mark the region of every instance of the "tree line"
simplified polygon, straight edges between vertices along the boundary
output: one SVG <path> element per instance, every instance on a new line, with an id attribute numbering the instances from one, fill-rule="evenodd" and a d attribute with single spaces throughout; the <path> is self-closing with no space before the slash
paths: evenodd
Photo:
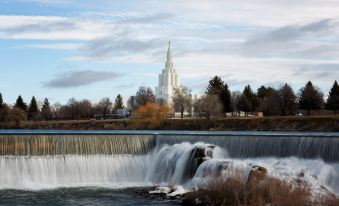
<path id="1" fill-rule="evenodd" d="M 228 113 L 239 116 L 240 112 L 244 112 L 246 116 L 254 112 L 262 112 L 266 116 L 281 116 L 294 115 L 298 114 L 298 110 L 305 110 L 307 115 L 311 115 L 312 110 L 318 110 L 323 109 L 332 110 L 335 115 L 339 109 L 339 88 L 337 80 L 334 82 L 332 87 L 330 90 L 326 101 L 324 100 L 324 96 L 320 89 L 308 81 L 304 87 L 300 88 L 299 92 L 295 93 L 291 86 L 287 83 L 277 88 L 262 86 L 257 89 L 257 91 L 253 91 L 250 85 L 245 86 L 242 92 L 236 91 L 231 92 L 227 84 L 218 76 L 214 76 L 209 82 L 204 95 L 197 98 L 193 98 L 191 92 L 187 87 L 183 87 L 175 89 L 173 99 L 173 105 L 176 111 L 181 113 L 182 118 L 185 111 L 188 115 L 192 115 L 192 109 L 196 116 L 209 118 L 212 116 L 222 116 Z"/>
<path id="2" fill-rule="evenodd" d="M 164 100 L 156 98 L 151 88 L 142 86 L 137 90 L 136 94 L 131 96 L 127 102 L 127 108 L 124 105 L 122 95 L 117 95 L 113 103 L 109 97 L 104 97 L 96 105 L 87 99 L 79 100 L 72 98 L 63 106 L 59 103 L 51 104 L 47 98 L 40 104 L 33 95 L 28 105 L 20 95 L 12 107 L 5 103 L 0 92 L 0 122 L 14 122 L 19 123 L 26 120 L 32 121 L 41 120 L 72 120 L 87 119 L 98 117 L 102 119 L 106 119 L 120 110 L 126 108 L 132 112 L 137 116 L 147 117 L 153 115 L 166 118 L 171 111 L 179 112 L 182 119 L 185 114 L 189 116 L 212 118 L 210 117 L 223 116 L 227 113 L 234 115 L 238 115 L 243 112 L 247 115 L 253 112 L 262 112 L 266 116 L 279 116 L 295 115 L 299 109 L 304 110 L 309 116 L 313 110 L 325 109 L 332 110 L 335 115 L 339 109 L 339 89 L 338 82 L 335 81 L 325 102 L 324 96 L 320 89 L 310 81 L 296 93 L 294 91 L 290 85 L 286 83 L 278 88 L 269 87 L 264 85 L 253 91 L 250 85 L 245 86 L 242 92 L 238 91 L 231 92 L 228 85 L 219 76 L 215 76 L 209 81 L 204 94 L 200 96 L 193 96 L 191 90 L 184 86 L 174 89 L 172 104 L 173 110 L 171 110 Z"/>
<path id="3" fill-rule="evenodd" d="M 172 101 L 172 105 L 174 111 L 180 113 L 181 119 L 185 115 L 190 116 L 210 118 L 218 116 L 224 116 L 228 113 L 234 116 L 240 116 L 241 111 L 246 116 L 254 112 L 262 112 L 266 116 L 285 116 L 298 114 L 300 110 L 306 111 L 306 115 L 311 115 L 311 111 L 323 109 L 332 110 L 335 115 L 339 108 L 339 89 L 338 82 L 334 81 L 332 88 L 330 89 L 326 102 L 322 91 L 310 81 L 296 93 L 289 84 L 285 84 L 277 88 L 262 85 L 254 92 L 250 85 L 246 85 L 242 92 L 238 91 L 231 92 L 228 85 L 219 76 L 215 76 L 209 81 L 204 94 L 198 97 L 192 95 L 192 91 L 188 88 L 184 86 L 174 89 Z M 136 115 L 140 115 L 136 109 L 142 108 L 143 113 L 159 115 L 151 109 L 156 107 L 152 107 L 148 104 L 158 104 L 163 105 L 165 101 L 156 99 L 151 88 L 140 87 L 135 96 L 131 96 L 128 101 L 128 107 L 135 111 Z M 160 111 L 166 111 L 165 108 Z"/>
<path id="4" fill-rule="evenodd" d="M 7 104 L 3 102 L 3 98 L 0 92 L 0 122 L 12 122 L 18 124 L 23 121 L 37 121 L 46 120 L 44 121 L 53 120 L 70 120 L 89 119 L 98 116 L 101 118 L 105 119 L 112 114 L 116 114 L 120 110 L 125 108 L 122 97 L 119 93 L 116 97 L 114 103 L 107 97 L 102 98 L 97 104 L 94 104 L 90 101 L 86 99 L 81 100 L 77 100 L 74 98 L 69 99 L 67 103 L 63 105 L 59 103 L 51 104 L 46 97 L 43 102 L 39 103 L 33 95 L 28 105 L 24 100 L 20 94 L 12 107 Z"/>

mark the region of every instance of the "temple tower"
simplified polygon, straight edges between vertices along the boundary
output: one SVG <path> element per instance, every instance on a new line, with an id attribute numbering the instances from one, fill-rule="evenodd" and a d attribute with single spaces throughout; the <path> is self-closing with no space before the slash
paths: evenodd
<path id="1" fill-rule="evenodd" d="M 171 42 L 169 42 L 168 46 L 167 55 L 167 59 L 165 64 L 165 68 L 163 69 L 161 74 L 159 74 L 159 80 L 158 85 L 155 89 L 155 93 L 157 100 L 164 101 L 170 104 L 172 101 L 173 92 L 174 88 L 176 88 L 180 87 L 180 82 L 179 77 L 174 68 L 173 65 L 172 57 Z"/>

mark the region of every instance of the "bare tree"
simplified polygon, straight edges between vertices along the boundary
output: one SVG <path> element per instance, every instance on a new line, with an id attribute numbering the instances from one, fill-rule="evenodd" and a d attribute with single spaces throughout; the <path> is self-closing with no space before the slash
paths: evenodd
<path id="1" fill-rule="evenodd" d="M 51 111 L 53 115 L 53 118 L 57 120 L 59 120 L 60 116 L 60 112 L 62 105 L 58 102 L 54 103 L 51 107 Z"/>
<path id="2" fill-rule="evenodd" d="M 139 106 L 144 105 L 148 103 L 155 103 L 155 96 L 151 88 L 149 87 L 143 87 L 141 86 L 137 92 L 135 96 L 135 100 L 138 107 Z"/>
<path id="3" fill-rule="evenodd" d="M 71 119 L 79 119 L 79 116 L 80 112 L 78 102 L 75 98 L 71 98 L 68 102 L 67 107 L 68 105 L 67 109 L 69 110 L 69 113 L 71 117 Z"/>
<path id="4" fill-rule="evenodd" d="M 111 113 L 113 104 L 109 98 L 110 97 L 104 97 L 106 98 L 102 98 L 99 103 L 98 102 L 97 108 L 100 113 L 100 115 L 103 115 L 103 118 L 106 119 L 108 115 L 109 114 Z"/>
<path id="5" fill-rule="evenodd" d="M 194 110 L 200 117 L 205 116 L 209 121 L 211 118 L 218 117 L 223 113 L 223 106 L 218 95 L 203 95 L 202 97 L 194 101 Z"/>
<path id="6" fill-rule="evenodd" d="M 93 114 L 92 103 L 88 100 L 86 99 L 84 99 L 80 101 L 79 100 L 78 104 L 80 115 L 79 113 L 80 118 L 89 118 L 93 116 Z"/>
<path id="7" fill-rule="evenodd" d="M 5 120 L 5 121 L 13 124 L 14 123 L 16 127 L 19 127 L 21 123 L 27 120 L 27 117 L 26 112 L 19 108 L 15 107 L 11 108 L 13 109 L 10 109 L 8 114 Z"/>
<path id="8" fill-rule="evenodd" d="M 281 113 L 280 100 L 280 96 L 278 91 L 276 90 L 275 90 L 270 94 L 264 98 L 263 97 L 262 106 L 262 110 L 265 116 L 271 116 L 278 115 Z"/>
<path id="9" fill-rule="evenodd" d="M 202 98 L 195 98 L 193 101 L 193 110 L 195 114 L 196 115 L 201 118 L 204 117 L 205 113 L 204 111 L 203 100 Z"/>
<path id="10" fill-rule="evenodd" d="M 176 88 L 174 89 L 173 98 L 173 105 L 176 112 L 179 111 L 181 115 L 181 120 L 183 117 L 183 115 L 185 111 L 190 113 L 192 105 L 192 97 L 191 90 L 190 90 L 186 87 L 179 87 L 181 88 Z"/>
<path id="11" fill-rule="evenodd" d="M 127 102 L 127 105 L 130 110 L 133 110 L 137 108 L 138 107 L 135 96 L 130 96 L 130 97 Z"/>
<path id="12" fill-rule="evenodd" d="M 233 111 L 238 113 L 238 115 L 240 115 L 239 112 L 240 114 L 239 104 L 241 97 L 241 92 L 239 91 L 235 91 L 231 93 L 231 101 L 232 109 Z"/>

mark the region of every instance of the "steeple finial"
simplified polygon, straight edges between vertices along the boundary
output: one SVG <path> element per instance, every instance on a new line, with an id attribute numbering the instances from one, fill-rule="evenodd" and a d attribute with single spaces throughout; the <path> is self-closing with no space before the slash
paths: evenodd
<path id="1" fill-rule="evenodd" d="M 168 44 L 167 59 L 165 67 L 167 69 L 173 69 L 172 55 L 171 46 L 171 41 L 169 41 Z"/>

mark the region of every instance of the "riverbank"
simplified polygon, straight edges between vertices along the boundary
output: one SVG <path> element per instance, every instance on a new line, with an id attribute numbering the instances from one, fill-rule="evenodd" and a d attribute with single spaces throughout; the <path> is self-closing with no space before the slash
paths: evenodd
<path id="1" fill-rule="evenodd" d="M 4 123 L 0 124 L 0 128 L 7 129 L 50 129 L 67 130 L 71 129 L 90 130 L 136 130 L 141 129 L 145 130 L 149 129 L 166 130 L 202 130 L 247 131 L 308 131 L 339 132 L 339 116 L 290 116 L 288 117 L 233 117 L 221 118 L 208 121 L 209 120 L 201 118 L 189 119 L 168 119 L 161 122 L 155 127 L 150 127 L 148 122 L 138 119 L 125 119 L 103 120 L 79 120 L 57 121 L 43 121 L 29 122 L 29 121 L 17 124 Z"/>

